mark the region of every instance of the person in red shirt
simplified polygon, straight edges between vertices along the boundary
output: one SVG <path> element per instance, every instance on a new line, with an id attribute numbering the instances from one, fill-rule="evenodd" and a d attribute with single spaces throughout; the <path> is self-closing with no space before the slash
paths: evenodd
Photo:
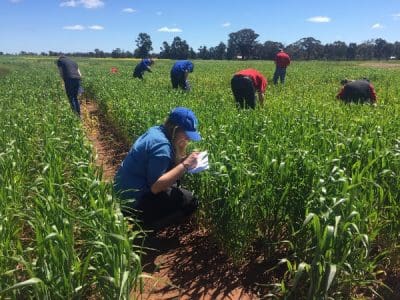
<path id="1" fill-rule="evenodd" d="M 246 69 L 235 73 L 231 80 L 231 86 L 234 97 L 238 107 L 243 108 L 250 108 L 254 109 L 256 104 L 255 94 L 257 91 L 259 101 L 261 106 L 263 106 L 264 100 L 264 95 L 267 85 L 267 81 L 261 73 L 254 69 Z"/>
<path id="2" fill-rule="evenodd" d="M 359 80 L 349 80 L 345 79 L 340 82 L 343 86 L 335 98 L 343 100 L 346 103 L 354 102 L 355 103 L 369 103 L 375 106 L 377 102 L 376 93 L 373 86 L 366 78 Z"/>
<path id="3" fill-rule="evenodd" d="M 273 79 L 274 84 L 278 84 L 278 78 L 280 78 L 280 82 L 283 84 L 285 80 L 287 66 L 290 65 L 290 59 L 289 54 L 285 53 L 283 49 L 279 49 L 281 50 L 276 54 L 275 61 L 276 67 Z"/>

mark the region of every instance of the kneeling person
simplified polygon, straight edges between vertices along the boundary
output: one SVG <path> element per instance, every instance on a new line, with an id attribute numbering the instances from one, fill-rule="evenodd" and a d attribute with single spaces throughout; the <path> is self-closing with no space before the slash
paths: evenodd
<path id="1" fill-rule="evenodd" d="M 126 207 L 122 209 L 124 215 L 135 214 L 133 210 L 137 210 L 136 216 L 146 228 L 157 229 L 179 222 L 183 218 L 193 213 L 198 205 L 197 199 L 187 190 L 179 187 L 175 184 L 186 172 L 196 166 L 199 152 L 193 152 L 186 156 L 186 148 L 190 140 L 199 141 L 201 137 L 197 130 L 197 118 L 191 110 L 183 107 L 178 107 L 171 111 L 164 125 L 152 127 L 136 140 L 117 172 L 114 181 L 114 189 L 119 195 L 121 199 L 136 199 Z"/>

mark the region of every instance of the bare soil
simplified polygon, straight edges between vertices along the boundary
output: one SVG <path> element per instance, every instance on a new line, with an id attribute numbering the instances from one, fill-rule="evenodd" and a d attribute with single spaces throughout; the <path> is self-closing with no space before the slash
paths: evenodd
<path id="1" fill-rule="evenodd" d="M 96 164 L 103 169 L 103 179 L 107 181 L 112 181 L 117 169 L 129 150 L 129 146 L 122 142 L 116 133 L 114 129 L 107 125 L 108 124 L 105 117 L 99 110 L 97 105 L 94 101 L 84 100 L 81 104 L 81 111 L 83 124 L 88 138 L 91 142 L 97 155 Z"/>

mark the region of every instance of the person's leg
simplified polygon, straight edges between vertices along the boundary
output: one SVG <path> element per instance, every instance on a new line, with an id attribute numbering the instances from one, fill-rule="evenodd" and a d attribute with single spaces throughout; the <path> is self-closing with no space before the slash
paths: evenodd
<path id="1" fill-rule="evenodd" d="M 245 77 L 244 86 L 244 95 L 246 108 L 250 108 L 254 109 L 256 105 L 256 101 L 255 90 L 252 80 L 249 78 Z"/>
<path id="2" fill-rule="evenodd" d="M 175 73 L 171 72 L 170 75 L 171 82 L 172 86 L 173 89 L 177 89 L 178 87 L 178 79 Z"/>
<path id="3" fill-rule="evenodd" d="M 280 81 L 283 85 L 285 81 L 286 72 L 286 68 L 281 68 L 280 75 Z"/>
<path id="4" fill-rule="evenodd" d="M 172 187 L 166 191 L 157 194 L 153 194 L 150 192 L 143 196 L 143 198 L 139 200 L 136 206 L 137 210 L 139 210 L 138 215 L 139 219 L 143 221 L 144 226 L 150 228 L 157 229 L 178 223 L 186 217 L 192 214 L 197 209 L 198 203 L 197 199 L 188 191 L 184 189 L 176 187 Z"/>
<path id="5" fill-rule="evenodd" d="M 278 69 L 280 68 L 276 67 L 273 77 L 273 83 L 276 85 L 278 83 L 279 71 Z"/>
<path id="6" fill-rule="evenodd" d="M 231 80 L 231 87 L 233 95 L 235 99 L 236 105 L 237 103 L 238 108 L 244 108 L 244 103 L 243 86 L 243 82 L 242 84 L 243 78 L 240 76 L 233 76 L 233 77 Z"/>
<path id="7" fill-rule="evenodd" d="M 67 79 L 69 80 L 65 80 L 65 87 L 69 101 L 70 101 L 71 108 L 80 116 L 80 106 L 78 98 L 78 94 L 80 85 L 80 80 L 78 79 Z"/>

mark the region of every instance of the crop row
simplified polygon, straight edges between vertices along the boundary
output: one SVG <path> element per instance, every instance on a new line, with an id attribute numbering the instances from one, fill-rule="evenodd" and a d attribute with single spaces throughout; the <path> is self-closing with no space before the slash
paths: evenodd
<path id="1" fill-rule="evenodd" d="M 3 58 L 0 63 L 11 72 L 0 78 L 0 283 L 0 299 L 73 299 L 84 298 L 127 299 L 141 272 L 139 248 L 132 248 L 132 239 L 139 233 L 129 231 L 114 199 L 109 185 L 102 182 L 101 173 L 95 166 L 92 148 L 85 137 L 80 122 L 70 109 L 53 61 Z"/>

